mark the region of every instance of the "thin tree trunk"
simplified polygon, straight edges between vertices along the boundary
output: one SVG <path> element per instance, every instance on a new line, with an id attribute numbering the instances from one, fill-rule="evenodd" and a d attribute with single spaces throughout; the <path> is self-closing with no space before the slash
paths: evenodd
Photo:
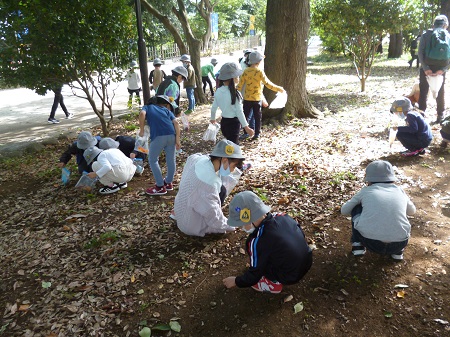
<path id="1" fill-rule="evenodd" d="M 187 52 L 187 48 L 181 36 L 175 26 L 171 23 L 169 18 L 165 15 L 160 12 L 145 0 L 141 0 L 141 2 L 144 8 L 151 14 L 158 19 L 171 34 L 173 36 L 174 40 L 177 45 L 179 49 L 181 54 L 186 54 Z"/>
<path id="2" fill-rule="evenodd" d="M 310 23 L 310 4 L 309 0 L 300 1 L 294 0 L 286 0 L 282 1 L 272 0 L 268 0 L 266 14 L 266 45 L 265 72 L 269 79 L 276 84 L 282 86 L 286 91 L 288 95 L 288 100 L 285 108 L 280 110 L 264 109 L 264 115 L 268 117 L 273 117 L 282 120 L 286 119 L 290 115 L 300 117 L 318 117 L 320 113 L 311 103 L 308 97 L 306 88 L 307 46 L 308 34 Z M 275 96 L 275 93 L 267 89 L 264 91 L 267 101 L 271 102 Z"/>

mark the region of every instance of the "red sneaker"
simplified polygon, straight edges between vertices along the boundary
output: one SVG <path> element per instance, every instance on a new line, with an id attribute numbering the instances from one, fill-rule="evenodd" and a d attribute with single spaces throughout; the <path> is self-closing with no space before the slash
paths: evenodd
<path id="1" fill-rule="evenodd" d="M 155 186 L 150 188 L 145 191 L 146 194 L 151 195 L 163 195 L 167 193 L 165 186 L 159 187 L 155 185 Z"/>
<path id="2" fill-rule="evenodd" d="M 164 186 L 167 192 L 168 191 L 173 191 L 174 187 L 173 189 L 173 185 L 172 181 L 171 183 L 166 183 L 165 179 L 164 181 Z"/>
<path id="3" fill-rule="evenodd" d="M 267 278 L 263 276 L 259 281 L 258 283 L 252 286 L 253 289 L 260 292 L 269 292 L 273 294 L 277 294 L 281 292 L 282 290 L 282 284 L 276 281 L 271 281 L 267 279 Z"/>

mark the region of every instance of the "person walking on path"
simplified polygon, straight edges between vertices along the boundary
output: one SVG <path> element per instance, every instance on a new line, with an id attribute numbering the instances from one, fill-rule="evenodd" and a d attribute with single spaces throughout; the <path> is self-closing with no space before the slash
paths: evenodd
<path id="1" fill-rule="evenodd" d="M 210 122 L 214 124 L 216 123 L 216 112 L 219 107 L 222 112 L 221 131 L 225 138 L 238 145 L 239 145 L 239 134 L 241 125 L 249 136 L 253 136 L 254 130 L 249 127 L 243 111 L 242 96 L 240 92 L 236 90 L 235 86 L 238 81 L 242 71 L 236 63 L 230 62 L 232 63 L 226 63 L 222 66 L 218 77 L 220 82 L 219 87 L 216 91 L 216 95 L 211 108 L 211 115 Z"/>
<path id="2" fill-rule="evenodd" d="M 271 90 L 278 92 L 284 92 L 284 89 L 280 86 L 276 85 L 269 80 L 263 70 L 259 69 L 259 65 L 265 56 L 258 51 L 250 52 L 248 63 L 251 65 L 243 72 L 237 88 L 240 92 L 245 84 L 244 100 L 243 107 L 245 115 L 248 121 L 251 110 L 253 110 L 253 114 L 255 119 L 255 133 L 252 140 L 256 140 L 259 138 L 261 127 L 261 118 L 262 120 L 261 108 L 263 97 L 263 92 L 262 84 Z"/>
<path id="3" fill-rule="evenodd" d="M 167 77 L 166 73 L 161 69 L 162 62 L 159 58 L 155 58 L 154 62 L 153 60 L 154 69 L 150 72 L 149 79 L 150 84 L 152 84 L 150 90 L 154 90 L 157 91 L 158 87 L 163 80 Z"/>
<path id="4" fill-rule="evenodd" d="M 217 64 L 218 63 L 216 59 L 212 58 L 210 63 L 201 67 L 202 77 L 203 88 L 203 92 L 206 93 L 206 86 L 208 83 L 210 90 L 211 96 L 214 96 L 214 92 L 212 83 L 210 77 L 209 79 L 209 74 L 211 74 L 212 78 L 215 78 L 214 72 L 214 68 Z"/>
<path id="5" fill-rule="evenodd" d="M 184 83 L 184 87 L 185 87 L 188 100 L 188 110 L 184 112 L 186 113 L 184 114 L 189 114 L 193 112 L 195 109 L 195 99 L 194 90 L 196 86 L 196 75 L 194 69 L 191 64 L 191 60 L 190 55 L 185 54 L 181 56 L 180 60 L 182 61 L 183 65 L 187 70 L 188 71 L 188 75 L 187 79 Z"/>
<path id="6" fill-rule="evenodd" d="M 412 60 L 408 61 L 409 65 L 409 68 L 412 68 L 412 63 L 413 65 L 414 60 L 416 60 L 416 67 L 419 68 L 418 49 L 418 42 L 420 38 L 420 35 L 411 41 L 410 48 L 411 59 Z"/>
<path id="7" fill-rule="evenodd" d="M 135 68 L 137 68 L 137 62 L 133 60 L 130 64 L 130 68 L 126 75 L 127 80 L 128 82 L 128 86 L 129 98 L 127 106 L 130 110 L 132 108 L 133 102 L 133 92 L 136 96 L 136 99 L 135 97 L 136 102 L 139 106 L 140 108 L 141 102 L 140 96 L 141 86 L 141 82 L 139 74 L 135 71 Z"/>
<path id="8" fill-rule="evenodd" d="M 62 85 L 52 89 L 53 93 L 54 91 L 54 101 L 52 106 L 50 115 L 48 119 L 48 123 L 51 124 L 58 124 L 59 120 L 55 119 L 55 114 L 59 104 L 66 115 L 66 119 L 70 119 L 74 117 L 74 113 L 69 113 L 64 103 L 62 92 Z"/>
<path id="9" fill-rule="evenodd" d="M 439 30 L 441 34 L 444 34 L 447 42 L 450 41 L 450 34 L 445 30 L 448 26 L 448 18 L 444 15 L 438 15 L 434 21 L 434 29 L 429 29 L 421 36 L 419 44 L 419 50 L 418 57 L 421 65 L 420 72 L 420 86 L 419 109 L 425 112 L 427 107 L 427 100 L 429 89 L 429 84 L 427 78 L 429 76 L 436 76 L 443 75 L 443 82 L 439 90 L 436 98 L 437 108 L 437 118 L 436 123 L 440 123 L 444 119 L 445 101 L 445 75 L 449 65 L 449 59 L 436 61 L 429 56 L 433 34 L 435 33 L 435 30 Z"/>

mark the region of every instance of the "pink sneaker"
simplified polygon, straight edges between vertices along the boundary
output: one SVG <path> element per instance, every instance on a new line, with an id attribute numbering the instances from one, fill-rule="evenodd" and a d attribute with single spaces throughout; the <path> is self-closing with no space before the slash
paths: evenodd
<path id="1" fill-rule="evenodd" d="M 151 195 L 163 195 L 167 193 L 165 186 L 159 187 L 155 185 L 155 186 L 150 188 L 145 191 L 146 194 Z"/>
<path id="2" fill-rule="evenodd" d="M 271 281 L 267 279 L 267 278 L 263 276 L 259 281 L 258 283 L 252 286 L 253 289 L 260 292 L 269 292 L 273 294 L 277 294 L 281 292 L 282 290 L 282 284 L 276 281 Z"/>

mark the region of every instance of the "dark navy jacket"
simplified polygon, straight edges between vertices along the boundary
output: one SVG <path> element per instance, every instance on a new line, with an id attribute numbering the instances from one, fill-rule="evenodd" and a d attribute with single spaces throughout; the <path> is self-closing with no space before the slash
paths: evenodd
<path id="1" fill-rule="evenodd" d="M 301 228 L 294 219 L 287 215 L 273 215 L 269 213 L 259 227 L 247 238 L 246 245 L 247 251 L 250 257 L 250 267 L 243 275 L 236 277 L 236 285 L 239 287 L 249 287 L 255 284 L 264 276 L 272 281 L 277 281 L 283 284 L 293 284 L 298 282 L 305 275 L 312 265 L 312 252 L 305 239 L 305 236 Z"/>

